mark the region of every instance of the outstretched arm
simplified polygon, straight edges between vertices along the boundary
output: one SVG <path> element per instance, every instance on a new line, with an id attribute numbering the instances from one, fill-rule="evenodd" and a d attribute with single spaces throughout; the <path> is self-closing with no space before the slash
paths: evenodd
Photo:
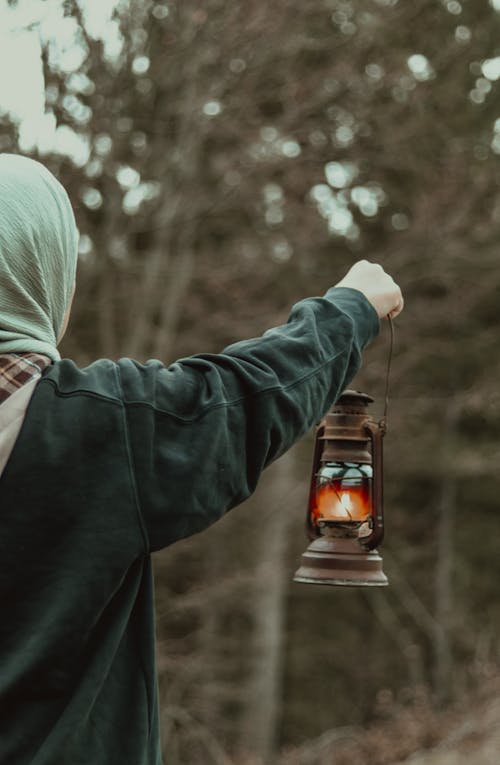
<path id="1" fill-rule="evenodd" d="M 372 264 L 360 264 L 356 272 L 350 272 L 350 285 L 331 288 L 323 298 L 309 298 L 295 305 L 286 324 L 268 331 L 262 337 L 231 345 L 220 354 L 206 354 L 183 359 L 167 367 L 156 361 L 141 365 L 126 359 L 119 362 L 132 457 L 140 506 L 152 551 L 205 528 L 252 493 L 264 468 L 288 449 L 321 418 L 348 384 L 360 366 L 362 350 L 379 330 L 378 316 L 397 311 L 400 293 L 390 278 Z"/>

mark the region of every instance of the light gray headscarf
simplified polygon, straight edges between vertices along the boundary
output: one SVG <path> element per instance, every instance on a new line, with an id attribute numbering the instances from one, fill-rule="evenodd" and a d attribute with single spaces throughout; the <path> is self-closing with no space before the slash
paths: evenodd
<path id="1" fill-rule="evenodd" d="M 51 173 L 40 163 L 25 157 L 9 154 L 0 154 L 0 353 L 32 351 L 47 355 L 53 360 L 61 358 L 56 347 L 75 279 L 78 242 L 78 233 L 72 208 L 66 191 Z"/>

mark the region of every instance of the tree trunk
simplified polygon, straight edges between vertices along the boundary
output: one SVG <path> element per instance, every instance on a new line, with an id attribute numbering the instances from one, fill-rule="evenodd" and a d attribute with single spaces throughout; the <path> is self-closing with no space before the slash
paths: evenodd
<path id="1" fill-rule="evenodd" d="M 286 599 L 287 586 L 291 573 L 286 566 L 287 539 L 294 508 L 293 497 L 301 486 L 294 481 L 294 451 L 284 456 L 264 474 L 261 489 L 255 498 L 264 497 L 267 505 L 261 513 L 254 545 L 259 559 L 256 585 L 251 604 L 253 615 L 254 630 L 249 644 L 252 655 L 252 672 L 246 688 L 246 700 L 241 729 L 240 749 L 243 755 L 250 753 L 257 758 L 257 762 L 271 763 L 276 761 L 276 738 L 281 700 L 281 689 L 283 650 L 283 636 L 285 631 Z"/>
<path id="2" fill-rule="evenodd" d="M 454 447 L 459 410 L 457 398 L 451 398 L 447 404 L 444 417 L 444 427 L 441 464 L 442 475 L 441 490 L 438 505 L 438 518 L 436 530 L 437 551 L 435 617 L 436 625 L 434 643 L 434 691 L 438 704 L 444 704 L 449 700 L 452 689 L 452 650 L 450 636 L 452 605 L 453 528 L 456 506 L 457 478 L 453 463 Z"/>

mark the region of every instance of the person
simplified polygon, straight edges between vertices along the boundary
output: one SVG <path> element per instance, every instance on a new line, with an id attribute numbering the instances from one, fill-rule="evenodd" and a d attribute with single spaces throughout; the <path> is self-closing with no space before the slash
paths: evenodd
<path id="1" fill-rule="evenodd" d="M 0 527 L 0 595 L 3 611 L 0 627 L 0 762 L 18 765 L 156 765 L 161 762 L 156 681 L 151 553 L 205 528 L 252 493 L 264 468 L 288 449 L 321 418 L 360 367 L 362 349 L 377 335 L 380 317 L 397 315 L 404 306 L 400 289 L 381 267 L 362 260 L 322 297 L 307 298 L 295 304 L 285 325 L 268 330 L 262 337 L 233 344 L 219 354 L 199 354 L 173 363 L 99 360 L 82 370 L 70 359 L 61 359 L 57 347 L 66 327 L 74 289 L 78 236 L 72 208 L 65 190 L 44 166 L 24 156 L 1 154 L 0 159 L 0 453 L 1 492 Z"/>

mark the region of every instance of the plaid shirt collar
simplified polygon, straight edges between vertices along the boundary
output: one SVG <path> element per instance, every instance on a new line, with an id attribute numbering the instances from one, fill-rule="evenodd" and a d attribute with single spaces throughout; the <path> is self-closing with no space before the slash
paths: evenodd
<path id="1" fill-rule="evenodd" d="M 2 403 L 17 390 L 27 383 L 42 376 L 43 370 L 52 363 L 49 357 L 40 354 L 28 352 L 30 353 L 20 353 L 0 354 L 0 404 Z"/>

